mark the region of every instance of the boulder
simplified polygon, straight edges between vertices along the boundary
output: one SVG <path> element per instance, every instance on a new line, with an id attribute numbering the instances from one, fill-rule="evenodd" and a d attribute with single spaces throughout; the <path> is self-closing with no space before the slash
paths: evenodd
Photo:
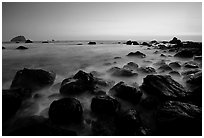
<path id="1" fill-rule="evenodd" d="M 172 70 L 174 71 L 170 71 L 169 74 L 175 76 L 180 76 L 180 73 L 178 71 Z"/>
<path id="2" fill-rule="evenodd" d="M 185 81 L 188 83 L 194 85 L 202 85 L 202 71 L 198 72 L 197 72 L 193 75 L 189 76 L 189 78 Z"/>
<path id="3" fill-rule="evenodd" d="M 145 58 L 147 56 L 145 54 L 140 52 L 141 51 L 137 51 L 135 52 L 131 52 L 126 56 L 132 56 L 140 58 Z"/>
<path id="4" fill-rule="evenodd" d="M 143 45 L 150 46 L 150 44 L 146 42 L 144 42 L 140 45 Z"/>
<path id="5" fill-rule="evenodd" d="M 17 71 L 17 72 L 12 82 L 11 87 L 12 88 L 23 88 L 33 90 L 37 90 L 47 86 L 49 86 L 53 84 L 55 79 L 56 74 L 52 72 L 50 72 L 40 69 L 31 69 L 25 68 L 22 70 Z"/>
<path id="6" fill-rule="evenodd" d="M 11 42 L 25 42 L 26 40 L 24 36 L 17 36 L 13 38 L 12 37 Z"/>
<path id="7" fill-rule="evenodd" d="M 192 58 L 194 55 L 192 51 L 192 50 L 185 49 L 183 50 L 182 50 L 174 55 L 174 57 L 185 58 Z"/>
<path id="8" fill-rule="evenodd" d="M 123 82 L 120 82 L 118 83 L 110 89 L 110 93 L 114 96 L 115 96 L 128 101 L 134 103 L 138 103 L 140 100 L 143 93 L 140 91 L 139 87 L 133 87 L 128 85 Z"/>
<path id="9" fill-rule="evenodd" d="M 93 41 L 87 43 L 90 45 L 96 45 L 96 42 L 91 42 Z"/>
<path id="10" fill-rule="evenodd" d="M 194 61 L 202 61 L 202 56 L 194 56 L 193 60 L 194 58 Z"/>
<path id="11" fill-rule="evenodd" d="M 131 62 L 127 63 L 127 64 L 123 66 L 123 69 L 131 70 L 135 70 L 139 67 L 138 64 L 137 64 L 133 62 Z"/>
<path id="12" fill-rule="evenodd" d="M 132 45 L 132 41 L 130 40 L 126 42 L 126 45 Z"/>
<path id="13" fill-rule="evenodd" d="M 153 64 L 153 65 L 158 66 L 166 65 L 166 60 L 162 60 L 164 59 L 160 60 Z"/>
<path id="14" fill-rule="evenodd" d="M 176 69 L 181 68 L 181 67 L 180 63 L 176 62 L 172 62 L 168 64 L 170 65 L 169 66 L 172 68 Z"/>
<path id="15" fill-rule="evenodd" d="M 180 40 L 175 37 L 173 39 L 169 41 L 169 43 L 174 44 L 180 44 L 181 42 L 181 40 Z"/>
<path id="16" fill-rule="evenodd" d="M 3 46 L 2 45 L 2 50 L 5 49 L 7 49 Z"/>
<path id="17" fill-rule="evenodd" d="M 158 69 L 159 71 L 164 72 L 168 71 L 172 71 L 172 69 L 169 65 L 165 64 L 163 65 L 161 65 Z"/>
<path id="18" fill-rule="evenodd" d="M 167 56 L 163 54 L 159 55 L 162 57 L 166 57 Z"/>
<path id="19" fill-rule="evenodd" d="M 111 73 L 113 76 L 126 77 L 137 76 L 138 74 L 134 72 L 133 72 L 130 70 L 129 70 L 122 68 L 116 67 L 112 67 L 114 68 L 109 69 L 107 72 Z"/>
<path id="20" fill-rule="evenodd" d="M 184 71 L 181 73 L 183 76 L 193 75 L 194 74 L 201 71 L 201 69 L 195 68 L 197 69 L 192 69 Z"/>
<path id="21" fill-rule="evenodd" d="M 20 46 L 15 49 L 21 50 L 25 50 L 28 49 L 28 48 L 24 46 Z"/>
<path id="22" fill-rule="evenodd" d="M 148 96 L 144 98 L 143 98 L 140 103 L 141 106 L 147 109 L 156 109 L 157 107 L 160 103 L 160 101 L 157 97 L 153 96 Z"/>
<path id="23" fill-rule="evenodd" d="M 63 95 L 78 94 L 84 92 L 88 90 L 93 90 L 94 86 L 94 78 L 92 74 L 91 73 L 87 73 L 81 70 L 79 70 L 73 77 L 65 79 L 62 81 L 60 89 L 60 93 Z"/>
<path id="24" fill-rule="evenodd" d="M 83 111 L 82 106 L 79 100 L 78 100 L 74 98 L 63 98 L 59 100 L 57 100 L 52 102 L 49 109 L 49 118 L 50 118 L 52 122 L 59 124 L 67 124 L 75 122 L 80 122 L 82 118 Z"/>
<path id="25" fill-rule="evenodd" d="M 169 99 L 180 99 L 186 96 L 186 92 L 183 86 L 171 78 L 171 76 L 167 75 L 148 75 L 143 79 L 143 83 L 140 87 L 147 93 L 151 95 L 155 95 L 156 96 L 162 100 Z"/>
<path id="26" fill-rule="evenodd" d="M 132 44 L 134 45 L 138 45 L 140 44 L 136 41 L 132 41 Z"/>
<path id="27" fill-rule="evenodd" d="M 25 43 L 33 43 L 33 41 L 32 41 L 28 39 L 28 40 L 25 41 Z"/>
<path id="28" fill-rule="evenodd" d="M 156 72 L 156 70 L 152 67 L 140 67 L 139 69 L 138 67 L 138 72 L 144 73 L 147 74 L 155 74 Z"/>
<path id="29" fill-rule="evenodd" d="M 158 108 L 157 114 L 158 134 L 159 135 L 173 136 L 178 135 L 186 136 L 193 135 L 193 136 L 202 135 L 202 111 L 199 107 L 192 104 L 185 103 L 177 101 L 167 101 Z"/>
<path id="30" fill-rule="evenodd" d="M 75 136 L 77 135 L 76 132 L 59 127 L 54 125 L 49 122 L 49 119 L 47 119 L 41 116 L 30 116 L 28 117 L 20 118 L 15 121 L 15 124 L 17 125 L 12 126 L 11 131 L 8 133 L 2 135 L 13 136 Z"/>
<path id="31" fill-rule="evenodd" d="M 192 61 L 187 61 L 189 62 L 186 62 L 182 65 L 186 68 L 199 68 L 199 66 L 196 62 Z"/>
<path id="32" fill-rule="evenodd" d="M 97 95 L 99 96 L 95 96 L 92 100 L 91 105 L 91 110 L 95 113 L 101 113 L 108 114 L 115 113 L 120 110 L 120 106 L 121 106 L 119 102 L 115 99 L 114 98 L 107 95 Z"/>

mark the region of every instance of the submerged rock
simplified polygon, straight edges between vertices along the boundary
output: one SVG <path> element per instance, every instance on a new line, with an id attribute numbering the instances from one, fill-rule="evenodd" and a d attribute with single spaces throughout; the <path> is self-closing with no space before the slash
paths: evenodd
<path id="1" fill-rule="evenodd" d="M 194 105 L 177 101 L 168 101 L 166 102 L 158 108 L 157 117 L 158 131 L 158 135 L 174 135 L 172 136 L 179 135 L 187 135 L 185 136 L 194 135 L 201 135 L 202 133 L 202 109 Z"/>
<path id="2" fill-rule="evenodd" d="M 28 49 L 28 48 L 24 46 L 20 46 L 15 49 L 21 50 L 25 50 Z"/>
<path id="3" fill-rule="evenodd" d="M 24 36 L 17 36 L 13 38 L 12 37 L 11 42 L 25 42 L 26 40 Z"/>
<path id="4" fill-rule="evenodd" d="M 25 68 L 22 70 L 17 71 L 17 72 L 12 82 L 11 87 L 12 88 L 23 88 L 32 90 L 36 90 L 44 87 L 52 85 L 54 82 L 56 74 L 52 72 L 50 72 L 40 69 L 31 69 Z"/>
<path id="5" fill-rule="evenodd" d="M 106 114 L 109 113 L 107 114 L 111 113 L 115 113 L 120 110 L 120 106 L 121 106 L 119 102 L 115 99 L 114 98 L 107 95 L 97 95 L 99 96 L 95 96 L 92 100 L 91 105 L 91 110 L 96 113 L 104 113 Z"/>
<path id="6" fill-rule="evenodd" d="M 82 118 L 83 110 L 80 101 L 74 98 L 62 98 L 64 99 L 57 100 L 52 102 L 49 109 L 49 117 L 54 123 L 61 124 L 68 124 L 74 122 L 80 122 Z"/>
<path id="7" fill-rule="evenodd" d="M 131 62 L 127 63 L 127 64 L 123 66 L 123 69 L 131 70 L 135 70 L 139 67 L 138 64 L 137 64 L 133 62 Z"/>
<path id="8" fill-rule="evenodd" d="M 185 97 L 186 93 L 186 92 L 183 86 L 171 78 L 171 76 L 167 75 L 148 75 L 143 79 L 143 83 L 141 87 L 145 92 L 151 95 L 159 96 L 158 97 L 162 99 L 160 100 L 171 99 L 179 99 Z"/>
<path id="9" fill-rule="evenodd" d="M 132 56 L 140 58 L 145 58 L 147 56 L 145 54 L 140 52 L 141 51 L 137 51 L 135 52 L 131 52 L 126 56 Z"/>
<path id="10" fill-rule="evenodd" d="M 134 72 L 133 72 L 130 70 L 129 70 L 122 68 L 116 67 L 114 67 L 110 69 L 106 72 L 109 72 L 114 76 L 126 77 L 137 76 L 138 74 Z"/>
<path id="11" fill-rule="evenodd" d="M 128 85 L 123 82 L 120 82 L 118 83 L 114 86 L 111 88 L 110 92 L 112 95 L 128 101 L 133 103 L 137 103 L 139 102 L 141 97 L 143 93 L 139 90 L 139 86 L 138 88 L 134 87 Z"/>

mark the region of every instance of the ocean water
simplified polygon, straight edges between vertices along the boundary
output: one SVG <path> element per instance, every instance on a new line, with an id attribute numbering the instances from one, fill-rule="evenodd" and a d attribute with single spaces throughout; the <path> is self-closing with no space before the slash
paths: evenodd
<path id="1" fill-rule="evenodd" d="M 17 71 L 26 68 L 39 68 L 55 72 L 57 76 L 55 81 L 52 87 L 43 89 L 36 92 L 42 96 L 38 99 L 31 98 L 27 101 L 30 106 L 22 108 L 16 115 L 20 116 L 41 115 L 48 118 L 48 112 L 49 106 L 52 101 L 60 98 L 59 94 L 59 90 L 60 84 L 64 79 L 74 75 L 77 71 L 81 69 L 87 72 L 96 71 L 100 73 L 100 78 L 107 80 L 111 80 L 115 82 L 115 84 L 120 81 L 123 81 L 131 85 L 136 82 L 138 85 L 142 85 L 143 79 L 147 74 L 138 74 L 138 76 L 132 77 L 119 77 L 113 76 L 106 71 L 113 67 L 122 67 L 129 62 L 133 62 L 137 63 L 140 67 L 144 66 L 148 66 L 153 67 L 157 70 L 158 66 L 153 64 L 159 61 L 164 60 L 168 63 L 175 61 L 179 61 L 181 64 L 192 59 L 177 59 L 172 56 L 176 53 L 161 51 L 157 54 L 153 53 L 158 49 L 150 48 L 149 50 L 147 46 L 133 45 L 117 44 L 117 42 L 105 43 L 99 43 L 96 45 L 88 45 L 84 42 L 83 45 L 78 45 L 75 43 L 62 42 L 64 43 L 52 43 L 44 44 L 40 43 L 24 44 L 2 44 L 6 49 L 2 51 L 2 89 L 9 89 L 12 81 Z M 92 95 L 85 94 L 77 97 L 81 102 L 84 109 L 84 113 L 85 118 L 90 119 L 88 118 L 94 119 L 90 111 L 90 106 Z M 89 125 L 85 125 L 85 127 L 79 129 L 79 125 L 71 128 L 75 130 L 81 135 L 88 135 L 91 133 L 90 130 Z M 146 54 L 146 58 L 127 57 L 126 55 L 130 52 L 135 52 L 139 51 Z M 181 84 L 184 85 L 183 78 L 181 77 L 171 76 Z M 28 46 L 29 49 L 25 50 L 17 50 L 16 48 L 21 45 Z M 129 108 L 132 106 L 124 101 L 121 101 L 125 108 Z M 161 57 L 160 54 L 163 53 L 168 57 Z M 181 73 L 184 69 L 182 68 L 178 71 Z M 114 57 L 122 57 L 116 60 Z M 148 117 L 148 115 L 144 113 L 144 117 Z M 151 122 L 147 122 L 147 124 L 151 124 Z"/>

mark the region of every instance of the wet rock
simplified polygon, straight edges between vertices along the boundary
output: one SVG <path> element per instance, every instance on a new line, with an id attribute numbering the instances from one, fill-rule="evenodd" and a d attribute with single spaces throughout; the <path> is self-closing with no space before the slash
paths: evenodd
<path id="1" fill-rule="evenodd" d="M 75 136 L 77 135 L 76 132 L 62 128 L 58 126 L 56 126 L 50 123 L 49 120 L 41 116 L 30 116 L 28 117 L 20 118 L 16 121 L 14 126 L 11 126 L 15 128 L 16 129 L 11 128 L 12 130 L 8 133 L 4 134 L 6 135 L 11 136 Z"/>
<path id="2" fill-rule="evenodd" d="M 197 85 L 201 85 L 202 83 L 202 71 L 198 72 L 197 72 L 193 75 L 189 76 L 189 77 L 186 81 L 187 83 Z"/>
<path id="3" fill-rule="evenodd" d="M 46 71 L 41 69 L 31 69 L 25 68 L 22 70 L 17 71 L 17 72 L 12 82 L 11 87 L 12 88 L 23 88 L 32 90 L 36 90 L 44 87 L 52 85 L 54 83 L 55 77 L 56 76 L 55 73 Z"/>
<path id="4" fill-rule="evenodd" d="M 12 37 L 11 42 L 25 42 L 26 40 L 24 36 L 17 36 L 13 38 Z"/>
<path id="5" fill-rule="evenodd" d="M 96 45 L 96 42 L 90 42 L 87 44 L 92 45 Z"/>
<path id="6" fill-rule="evenodd" d="M 202 61 L 202 56 L 194 56 L 194 61 Z"/>
<path id="7" fill-rule="evenodd" d="M 168 48 L 167 47 L 167 46 L 163 44 L 161 44 L 157 45 L 158 48 L 163 50 Z"/>
<path id="8" fill-rule="evenodd" d="M 100 95 L 98 96 L 97 96 L 92 99 L 91 106 L 91 110 L 95 113 L 103 113 L 107 114 L 111 113 L 115 113 L 120 110 L 120 103 L 115 99 L 114 98 L 107 95 Z"/>
<path id="9" fill-rule="evenodd" d="M 156 70 L 152 67 L 140 67 L 139 69 L 138 67 L 138 72 L 144 73 L 147 74 L 152 74 L 156 73 Z"/>
<path id="10" fill-rule="evenodd" d="M 199 68 L 199 66 L 196 62 L 192 61 L 187 61 L 189 62 L 185 62 L 183 66 L 186 68 Z"/>
<path id="11" fill-rule="evenodd" d="M 178 71 L 172 70 L 174 71 L 170 71 L 169 74 L 172 75 L 176 76 L 180 76 L 180 73 Z"/>
<path id="12" fill-rule="evenodd" d="M 132 41 L 130 40 L 126 42 L 126 45 L 132 45 Z"/>
<path id="13" fill-rule="evenodd" d="M 137 64 L 133 62 L 131 62 L 127 63 L 127 64 L 123 66 L 123 69 L 131 70 L 135 70 L 139 67 L 138 64 Z"/>
<path id="14" fill-rule="evenodd" d="M 159 55 L 162 57 L 166 57 L 167 56 L 163 54 Z"/>
<path id="15" fill-rule="evenodd" d="M 151 46 L 149 43 L 145 42 L 144 41 L 141 45 Z"/>
<path id="16" fill-rule="evenodd" d="M 94 86 L 94 78 L 92 74 L 91 73 L 87 73 L 81 70 L 77 72 L 73 77 L 65 79 L 62 81 L 60 89 L 60 93 L 63 95 L 67 95 L 78 94 L 84 92 L 88 90 L 93 90 Z"/>
<path id="17" fill-rule="evenodd" d="M 182 50 L 174 55 L 174 57 L 187 58 L 192 58 L 194 54 L 193 54 L 192 50 L 185 49 L 183 50 Z"/>
<path id="18" fill-rule="evenodd" d="M 49 117 L 54 123 L 61 124 L 68 124 L 74 122 L 80 122 L 82 118 L 83 110 L 80 101 L 74 98 L 62 98 L 64 99 L 57 100 L 52 102 L 49 109 Z"/>
<path id="19" fill-rule="evenodd" d="M 132 56 L 140 58 L 145 58 L 147 56 L 145 54 L 140 52 L 141 51 L 137 51 L 135 52 L 131 52 L 126 56 Z"/>
<path id="20" fill-rule="evenodd" d="M 147 96 L 147 97 L 141 100 L 140 105 L 141 105 L 147 109 L 154 109 L 159 105 L 160 101 L 157 97 L 153 96 Z"/>
<path id="21" fill-rule="evenodd" d="M 162 99 L 162 100 L 169 99 L 180 99 L 186 96 L 186 92 L 183 86 L 171 78 L 171 76 L 167 75 L 147 75 L 143 80 L 143 85 L 142 83 L 141 89 L 142 89 L 147 93 L 151 95 L 154 95 Z"/>
<path id="22" fill-rule="evenodd" d="M 166 61 L 165 60 L 161 60 L 153 64 L 154 65 L 159 66 L 166 65 Z"/>
<path id="23" fill-rule="evenodd" d="M 138 45 L 140 44 L 136 41 L 132 41 L 132 44 L 134 45 Z"/>
<path id="24" fill-rule="evenodd" d="M 200 69 L 192 69 L 184 71 L 181 73 L 181 74 L 185 76 L 197 73 L 198 72 L 202 70 Z"/>
<path id="25" fill-rule="evenodd" d="M 169 65 L 165 64 L 161 66 L 157 69 L 160 70 L 162 72 L 168 71 L 172 71 L 172 69 Z"/>
<path id="26" fill-rule="evenodd" d="M 156 50 L 155 52 L 154 50 L 154 54 L 158 54 L 160 52 Z"/>
<path id="27" fill-rule="evenodd" d="M 110 92 L 112 95 L 128 101 L 134 103 L 138 103 L 140 100 L 143 93 L 140 91 L 139 87 L 133 87 L 128 85 L 123 82 L 120 82 L 118 83 L 114 86 L 111 88 Z"/>
<path id="28" fill-rule="evenodd" d="M 112 74 L 113 76 L 128 77 L 135 76 L 139 75 L 137 73 L 133 72 L 130 70 L 125 69 L 116 67 L 114 67 L 110 69 L 106 72 L 108 72 Z"/>
<path id="29" fill-rule="evenodd" d="M 25 41 L 25 43 L 34 43 L 32 41 L 28 39 L 28 40 Z"/>
<path id="30" fill-rule="evenodd" d="M 181 68 L 181 67 L 180 63 L 176 62 L 172 62 L 168 64 L 170 65 L 169 66 L 172 68 L 176 69 Z"/>
<path id="31" fill-rule="evenodd" d="M 155 44 L 159 43 L 155 40 L 153 40 L 149 43 Z"/>
<path id="32" fill-rule="evenodd" d="M 201 122 L 202 114 L 202 109 L 194 105 L 177 101 L 168 101 L 166 102 L 158 108 L 157 117 L 158 131 L 158 135 L 174 135 L 172 136 L 179 135 L 187 136 L 192 135 L 201 135 L 202 133 L 202 120 Z"/>
<path id="33" fill-rule="evenodd" d="M 2 48 L 2 49 L 6 49 L 3 45 Z"/>
<path id="34" fill-rule="evenodd" d="M 20 107 L 22 102 L 22 98 L 19 91 L 22 91 L 19 89 L 15 89 L 17 90 L 3 90 L 2 93 L 2 120 L 3 122 L 7 120 L 13 116 L 14 116 L 17 111 L 18 111 Z"/>
<path id="35" fill-rule="evenodd" d="M 177 38 L 175 36 L 173 39 L 169 41 L 169 43 L 174 44 L 180 44 L 181 42 L 182 41 Z"/>
<path id="36" fill-rule="evenodd" d="M 15 49 L 21 50 L 25 50 L 28 49 L 28 48 L 24 46 L 20 46 Z"/>

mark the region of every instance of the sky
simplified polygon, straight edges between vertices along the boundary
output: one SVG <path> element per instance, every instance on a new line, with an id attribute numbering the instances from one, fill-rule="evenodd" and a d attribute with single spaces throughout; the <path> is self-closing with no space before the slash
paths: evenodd
<path id="1" fill-rule="evenodd" d="M 57 3 L 43 3 L 29 2 L 25 3 L 21 2 L 15 3 L 9 2 L 2 2 L 2 41 L 10 41 L 14 36 L 22 35 L 29 39 L 36 41 L 43 40 L 121 40 L 125 40 L 132 39 L 136 40 L 165 39 L 170 39 L 174 36 L 177 36 L 182 39 L 200 41 L 202 40 L 202 2 L 174 2 L 170 3 L 166 2 L 165 3 L 159 2 L 147 2 L 143 3 L 139 2 L 122 2 L 112 3 L 108 2 L 104 3 L 99 2 L 95 3 L 88 2 L 84 3 L 59 2 Z"/>

